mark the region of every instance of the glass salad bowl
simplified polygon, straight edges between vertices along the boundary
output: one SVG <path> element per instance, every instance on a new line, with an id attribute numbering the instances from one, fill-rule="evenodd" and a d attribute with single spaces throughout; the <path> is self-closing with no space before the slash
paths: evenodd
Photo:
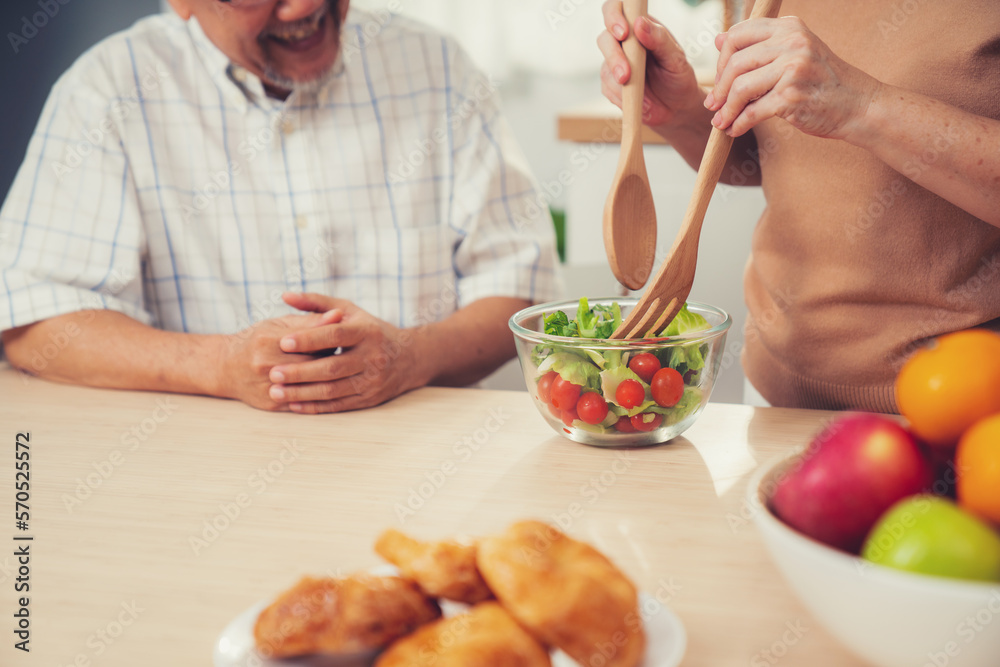
<path id="1" fill-rule="evenodd" d="M 636 304 L 639 299 L 621 297 L 547 303 L 521 310 L 509 319 L 527 389 L 543 418 L 560 434 L 579 443 L 604 447 L 631 447 L 665 443 L 690 428 L 709 400 L 723 357 L 726 336 L 733 320 L 721 309 L 690 301 L 663 332 L 649 332 L 646 338 L 626 341 L 606 338 Z"/>

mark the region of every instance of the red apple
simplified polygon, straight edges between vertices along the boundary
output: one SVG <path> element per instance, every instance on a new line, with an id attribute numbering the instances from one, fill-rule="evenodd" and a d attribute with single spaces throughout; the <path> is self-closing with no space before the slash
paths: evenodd
<path id="1" fill-rule="evenodd" d="M 810 537 L 834 547 L 858 554 L 868 532 L 887 509 L 901 499 L 929 489 L 933 481 L 932 466 L 913 436 L 893 420 L 873 414 L 856 414 L 839 418 L 815 437 L 799 462 L 793 465 L 777 483 L 771 502 L 775 513 L 789 525 Z"/>

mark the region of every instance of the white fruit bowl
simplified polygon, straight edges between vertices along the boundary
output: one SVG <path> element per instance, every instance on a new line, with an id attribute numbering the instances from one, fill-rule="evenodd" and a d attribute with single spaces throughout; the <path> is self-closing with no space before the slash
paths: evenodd
<path id="1" fill-rule="evenodd" d="M 759 469 L 748 486 L 748 500 L 754 509 L 754 519 L 773 560 L 799 599 L 825 628 L 851 651 L 877 667 L 1000 667 L 1000 585 L 921 575 L 876 565 L 813 540 L 791 528 L 774 515 L 769 505 L 776 484 L 798 457 L 797 453 Z"/>

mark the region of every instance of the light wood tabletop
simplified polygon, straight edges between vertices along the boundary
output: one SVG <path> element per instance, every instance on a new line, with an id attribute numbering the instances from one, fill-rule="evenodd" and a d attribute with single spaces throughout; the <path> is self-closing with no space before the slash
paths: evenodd
<path id="1" fill-rule="evenodd" d="M 392 526 L 424 539 L 492 533 L 521 518 L 536 517 L 553 522 L 605 552 L 644 590 L 664 600 L 681 618 L 689 635 L 685 666 L 801 665 L 835 667 L 857 664 L 796 601 L 766 554 L 743 500 L 748 476 L 761 463 L 805 442 L 831 413 L 711 404 L 690 431 L 668 444 L 647 449 L 609 450 L 578 445 L 550 431 L 524 392 L 429 388 L 413 392 L 376 409 L 338 415 L 312 416 L 260 412 L 235 402 L 199 397 L 89 389 L 40 381 L 2 366 L 0 370 L 0 418 L 6 443 L 0 489 L 7 528 L 0 533 L 0 617 L 0 665 L 65 666 L 210 665 L 215 639 L 230 620 L 255 602 L 272 596 L 305 574 L 345 574 L 379 565 L 371 546 L 380 531 Z M 16 546 L 30 543 L 30 654 L 14 650 Z M 30 523 L 27 531 L 15 530 L 13 472 L 18 432 L 30 433 Z"/>

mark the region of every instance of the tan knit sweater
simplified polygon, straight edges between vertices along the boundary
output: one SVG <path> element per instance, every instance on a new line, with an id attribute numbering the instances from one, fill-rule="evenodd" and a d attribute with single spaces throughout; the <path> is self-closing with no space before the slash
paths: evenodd
<path id="1" fill-rule="evenodd" d="M 935 335 L 981 325 L 1000 330 L 1000 231 L 919 186 L 866 151 L 843 142 L 809 137 L 776 118 L 756 129 L 767 208 L 754 233 L 751 258 L 745 272 L 745 292 L 749 313 L 743 361 L 749 381 L 775 406 L 896 412 L 892 383 L 902 363 L 920 342 Z M 1000 3 L 996 0 L 787 0 L 781 14 L 798 16 L 842 58 L 883 82 L 919 92 L 978 115 L 1000 119 Z M 928 161 L 949 148 L 948 128 L 941 128 L 939 138 L 922 156 Z"/>

